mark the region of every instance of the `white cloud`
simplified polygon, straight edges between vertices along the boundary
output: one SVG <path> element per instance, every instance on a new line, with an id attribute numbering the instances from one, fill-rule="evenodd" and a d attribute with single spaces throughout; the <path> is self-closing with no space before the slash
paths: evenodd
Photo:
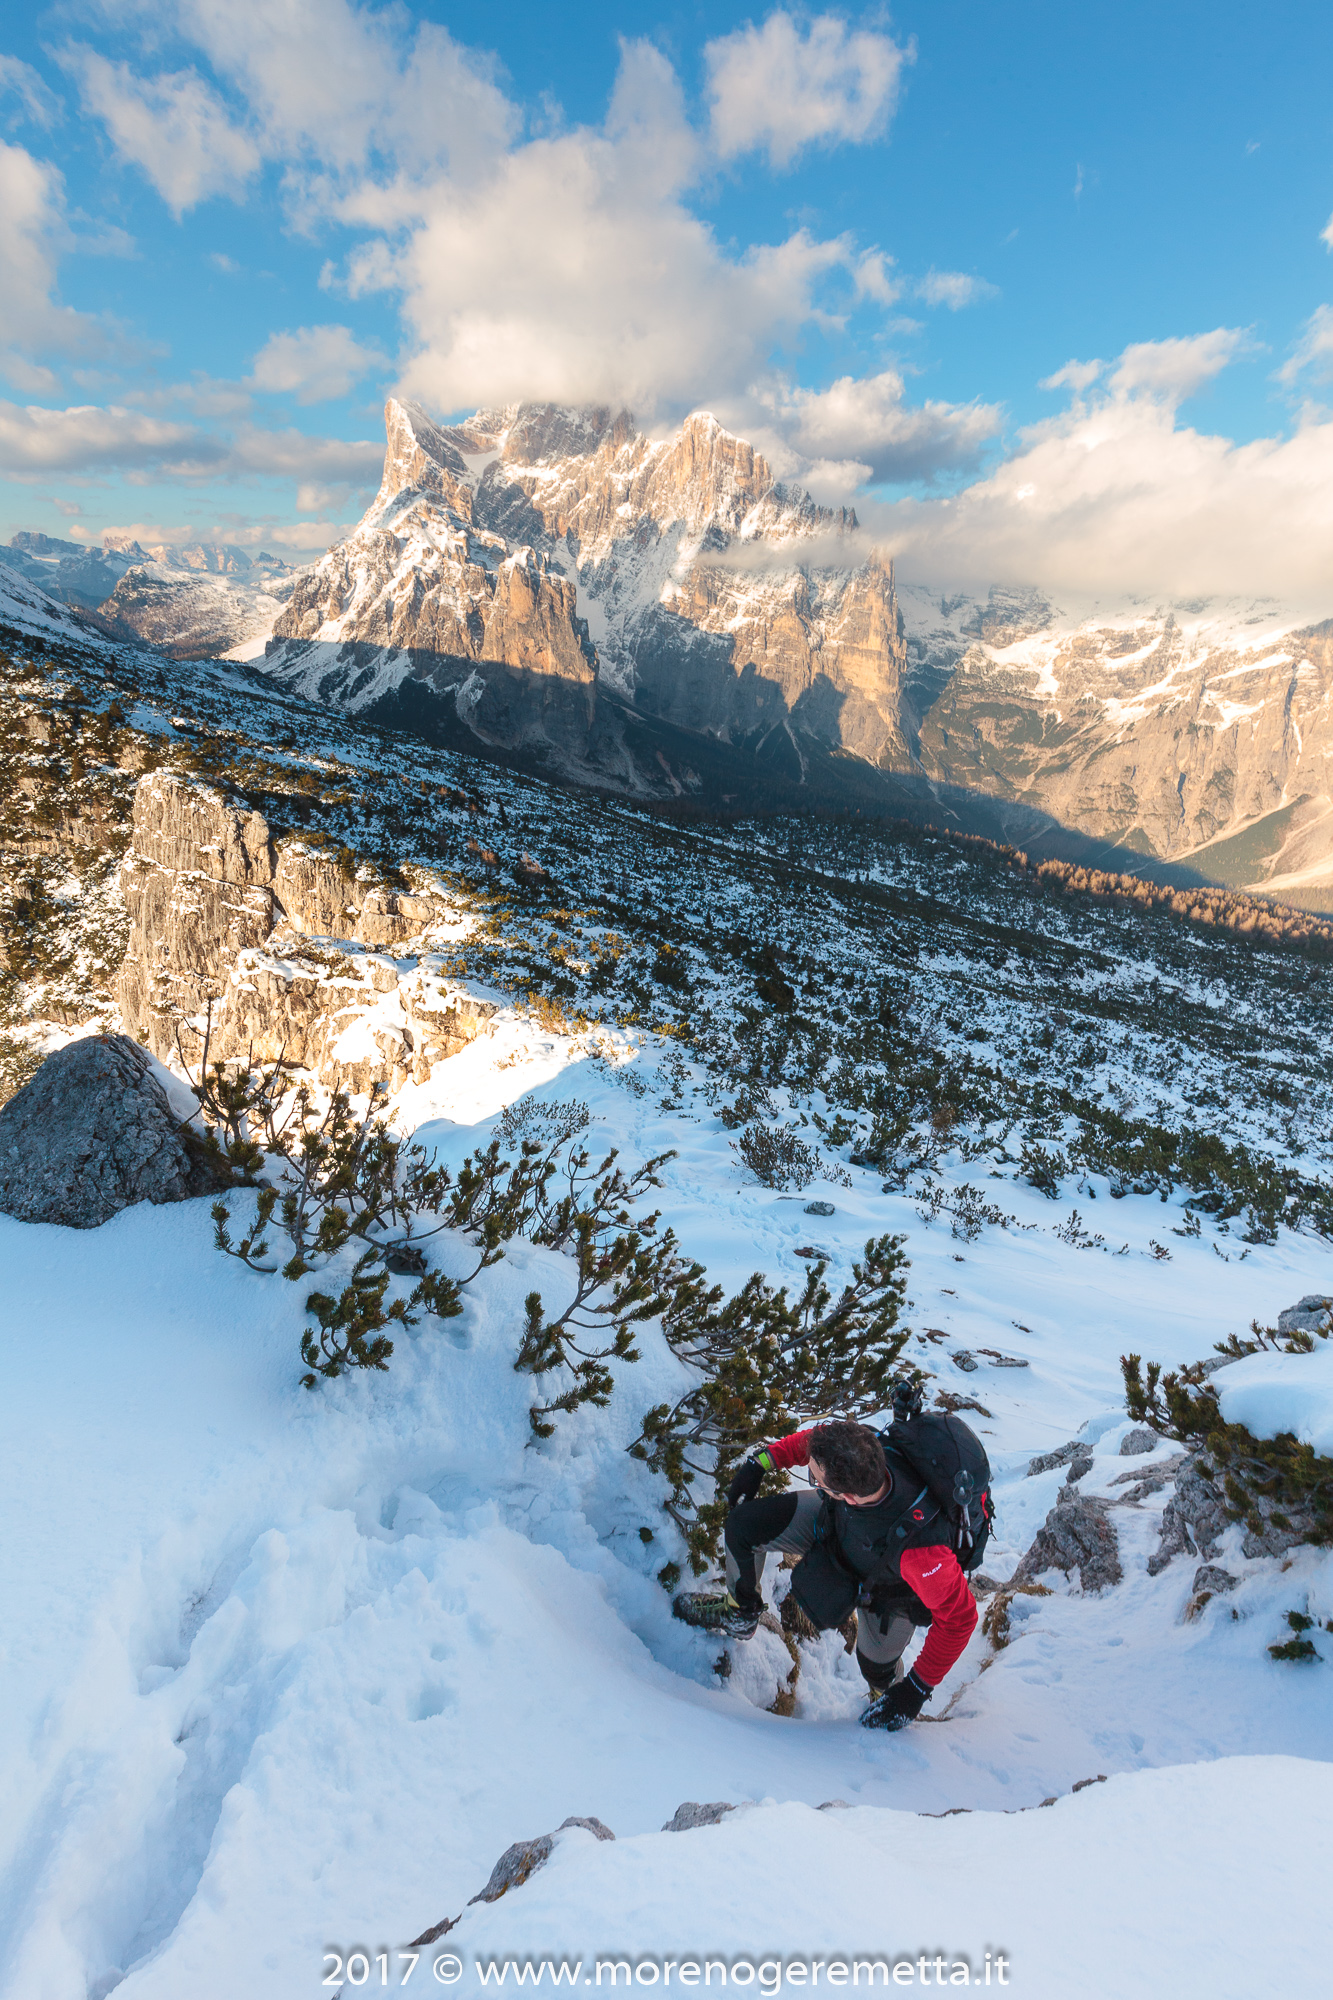
<path id="1" fill-rule="evenodd" d="M 955 311 L 977 302 L 998 296 L 998 288 L 986 280 L 966 273 L 932 270 L 916 282 L 913 288 L 915 296 L 932 305 L 941 305 Z"/>
<path id="2" fill-rule="evenodd" d="M 1250 345 L 1247 334 L 1241 329 L 1218 328 L 1203 335 L 1132 344 L 1124 350 L 1108 381 L 1112 393 L 1120 397 L 1149 396 L 1172 408 L 1194 394 Z"/>
<path id="3" fill-rule="evenodd" d="M 514 137 L 520 118 L 496 82 L 492 59 L 464 48 L 434 23 L 411 24 L 403 10 L 362 8 L 335 0 L 178 0 L 174 24 L 200 48 L 249 109 L 267 152 L 343 175 L 362 171 L 369 154 L 378 150 L 412 177 L 445 164 L 464 180 L 475 162 L 487 162 Z M 156 0 L 145 0 L 139 11 L 147 21 L 157 18 Z M 315 187 L 311 198 L 322 202 L 328 191 Z"/>
<path id="4" fill-rule="evenodd" d="M 272 394 L 293 393 L 302 405 L 340 398 L 365 374 L 384 363 L 385 357 L 377 348 L 360 344 L 345 325 L 327 324 L 274 333 L 256 355 L 250 383 L 257 392 Z"/>
<path id="5" fill-rule="evenodd" d="M 1095 359 L 1087 362 L 1070 361 L 1061 368 L 1040 381 L 1038 386 L 1044 390 L 1053 391 L 1067 387 L 1080 394 L 1103 374 L 1105 365 L 1101 360 Z"/>
<path id="6" fill-rule="evenodd" d="M 126 63 L 113 63 L 87 46 L 71 45 L 60 53 L 61 65 L 76 79 L 85 109 L 102 120 L 120 156 L 140 168 L 176 216 L 210 196 L 238 194 L 260 166 L 260 149 L 254 137 L 234 122 L 220 97 L 194 68 L 141 79 Z"/>
<path id="7" fill-rule="evenodd" d="M 404 241 L 378 235 L 351 258 L 347 279 L 354 294 L 381 287 L 398 290 L 417 351 L 404 370 L 405 390 L 443 411 L 522 398 L 627 403 L 645 418 L 739 391 L 765 369 L 774 341 L 794 334 L 817 314 L 821 281 L 854 265 L 853 247 L 846 240 L 821 241 L 800 229 L 783 242 L 729 255 L 684 201 L 698 158 L 673 72 L 656 48 L 628 43 L 606 126 L 532 141 L 503 155 L 487 177 L 463 190 L 446 177 L 416 191 L 417 227 Z M 401 220 L 398 192 L 366 187 L 342 204 L 342 219 L 388 230 Z"/>
<path id="8" fill-rule="evenodd" d="M 78 526 L 71 528 L 71 538 L 108 547 L 124 547 L 136 540 L 144 550 L 161 547 L 182 548 L 198 542 L 227 544 L 245 549 L 282 551 L 300 557 L 320 553 L 347 534 L 349 524 L 338 524 L 330 520 L 283 522 L 271 516 L 257 520 L 235 515 L 226 515 L 210 522 L 170 523 L 135 521 L 105 527 L 99 530 Z"/>
<path id="9" fill-rule="evenodd" d="M 765 151 L 773 165 L 787 168 L 808 146 L 866 142 L 883 132 L 896 106 L 903 70 L 915 54 L 875 29 L 851 29 L 838 15 L 817 15 L 802 29 L 788 12 L 776 11 L 759 27 L 750 24 L 708 43 L 705 49 L 713 145 L 723 159 L 754 151 Z"/>
<path id="10" fill-rule="evenodd" d="M 374 490 L 382 473 L 385 447 L 383 440 L 344 441 L 339 439 L 312 437 L 291 427 L 278 432 L 255 425 L 242 425 L 233 436 L 224 466 L 229 476 L 250 473 L 335 484 L 347 483 L 357 488 Z"/>
<path id="11" fill-rule="evenodd" d="M 89 405 L 58 409 L 0 403 L 0 458 L 12 476 L 39 474 L 156 468 L 186 477 L 214 470 L 226 450 L 217 440 L 188 426 L 115 405 Z"/>
<path id="12" fill-rule="evenodd" d="M 779 436 L 809 464 L 799 470 L 802 481 L 822 497 L 836 490 L 842 477 L 848 495 L 868 481 L 899 483 L 931 480 L 944 471 L 971 469 L 1000 426 L 1000 413 L 991 405 L 930 402 L 912 409 L 905 404 L 903 378 L 891 369 L 871 378 L 843 377 L 821 392 L 789 387 L 768 399 L 772 423 Z"/>
<path id="13" fill-rule="evenodd" d="M 19 147 L 0 142 L 0 269 L 5 277 L 0 289 L 0 371 L 24 391 L 41 392 L 53 386 L 55 378 L 48 366 L 32 358 L 39 354 L 67 354 L 94 346 L 100 337 L 92 319 L 54 302 L 58 248 L 69 239 L 64 217 L 64 185 L 58 170 Z"/>
<path id="14" fill-rule="evenodd" d="M 1289 358 L 1277 372 L 1277 379 L 1288 385 L 1293 384 L 1300 375 L 1307 373 L 1315 380 L 1324 381 L 1333 378 L 1333 306 L 1320 305 L 1303 327 L 1301 336 Z"/>
<path id="15" fill-rule="evenodd" d="M 36 70 L 19 58 L 0 54 L 0 97 L 14 95 L 22 106 L 22 115 L 43 129 L 49 129 L 59 117 L 61 108 L 59 101 Z"/>
<path id="16" fill-rule="evenodd" d="M 383 463 L 384 443 L 311 437 L 294 429 L 274 431 L 245 423 L 229 434 L 119 405 L 86 405 L 57 409 L 0 402 L 0 460 L 11 477 L 47 476 L 56 471 L 80 477 L 114 471 L 132 479 L 153 474 L 185 480 L 269 476 L 368 487 L 378 480 Z"/>
<path id="17" fill-rule="evenodd" d="M 902 295 L 903 283 L 891 275 L 890 268 L 894 260 L 881 251 L 876 250 L 865 253 L 858 260 L 853 274 L 857 297 L 869 297 L 886 306 L 892 305 Z"/>
<path id="18" fill-rule="evenodd" d="M 1328 223 L 1320 234 L 1320 238 L 1329 248 L 1333 250 L 1333 215 L 1331 215 Z"/>
<path id="19" fill-rule="evenodd" d="M 603 126 L 568 129 L 553 120 L 528 140 L 488 61 L 398 9 L 371 10 L 333 0 L 176 0 L 172 23 L 208 65 L 141 82 L 121 66 L 84 53 L 80 71 L 122 153 L 143 165 L 175 207 L 242 183 L 260 158 L 281 163 L 289 219 L 305 229 L 339 224 L 360 242 L 320 279 L 326 291 L 392 294 L 408 334 L 401 389 L 444 411 L 522 397 L 629 404 L 647 422 L 739 396 L 772 373 L 774 350 L 810 329 L 838 327 L 858 298 L 890 307 L 903 291 L 884 252 L 798 228 L 777 244 L 721 245 L 691 199 L 718 159 L 692 123 L 672 64 L 649 42 L 622 42 L 620 70 Z M 729 153 L 757 144 L 785 162 L 805 145 L 865 140 L 885 125 L 909 54 L 884 34 L 825 14 L 797 23 L 784 11 L 707 47 L 715 141 Z M 363 363 L 349 333 L 309 328 L 275 337 L 257 360 L 251 386 L 267 393 L 343 394 Z M 147 0 L 113 0 L 118 15 L 143 21 L 145 46 L 152 47 L 159 13 Z M 326 342 L 321 353 L 292 351 L 296 340 Z"/>
<path id="20" fill-rule="evenodd" d="M 1128 348 L 1112 372 L 1110 391 L 1024 433 L 1016 452 L 991 475 L 948 500 L 904 501 L 874 511 L 871 524 L 898 556 L 903 576 L 953 582 L 1038 582 L 1046 590 L 1121 602 L 1134 593 L 1157 593 L 1167 600 L 1242 592 L 1273 595 L 1297 613 L 1326 616 L 1333 607 L 1327 552 L 1333 540 L 1333 422 L 1308 422 L 1289 438 L 1267 437 L 1242 445 L 1180 425 L 1174 404 L 1233 338 L 1224 331 L 1195 341 L 1171 341 Z"/>

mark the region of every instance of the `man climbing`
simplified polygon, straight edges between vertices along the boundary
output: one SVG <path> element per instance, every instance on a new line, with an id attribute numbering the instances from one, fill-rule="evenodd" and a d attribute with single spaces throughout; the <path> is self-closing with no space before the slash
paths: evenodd
<path id="1" fill-rule="evenodd" d="M 769 1550 L 801 1555 L 791 1586 L 798 1604 L 821 1630 L 839 1625 L 855 1610 L 857 1662 L 875 1698 L 861 1719 L 864 1726 L 897 1730 L 913 1720 L 965 1648 L 977 1621 L 977 1611 L 942 1508 L 915 1468 L 874 1430 L 856 1421 L 838 1420 L 794 1433 L 763 1449 L 740 1466 L 727 1490 L 726 1595 L 703 1593 L 677 1601 L 680 1616 L 736 1640 L 751 1638 L 764 1608 L 759 1580 Z M 808 1465 L 813 1486 L 755 1498 L 765 1472 Z M 904 1670 L 901 1657 L 915 1626 L 930 1626 L 929 1635 L 911 1672 Z M 988 1493 L 977 1483 L 973 1511 L 986 1533 Z M 980 1468 L 986 1461 L 978 1440 L 956 1419 L 949 1420 L 975 1447 Z"/>

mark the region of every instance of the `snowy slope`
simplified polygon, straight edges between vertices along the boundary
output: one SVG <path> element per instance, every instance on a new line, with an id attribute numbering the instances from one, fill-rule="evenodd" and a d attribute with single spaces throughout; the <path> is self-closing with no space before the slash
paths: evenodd
<path id="1" fill-rule="evenodd" d="M 1012 1599 L 1012 1643 L 996 1655 L 980 1632 L 920 1724 L 894 1738 L 859 1731 L 859 1680 L 836 1638 L 805 1649 L 793 1717 L 765 1713 L 791 1662 L 772 1633 L 736 1649 L 725 1687 L 713 1672 L 718 1646 L 673 1621 L 656 1572 L 678 1549 L 657 1482 L 624 1453 L 644 1408 L 679 1389 L 681 1369 L 651 1336 L 606 1411 L 563 1420 L 550 1445 L 526 1446 L 530 1383 L 512 1367 L 524 1293 L 570 1283 L 560 1259 L 518 1245 L 472 1289 L 464 1318 L 402 1338 L 386 1376 L 297 1388 L 304 1290 L 220 1257 L 203 1204 L 130 1212 L 88 1236 L 0 1221 L 5 1648 L 0 1664 L 0 1926 L 5 2000 L 348 1993 L 348 1954 L 397 1947 L 447 1916 L 470 1992 L 478 1955 L 682 1952 L 1010 1954 L 1016 1992 L 1118 1994 L 1133 1980 L 1175 1996 L 1313 1983 L 1315 1887 L 1327 1865 L 1328 1635 L 1312 1632 L 1322 1665 L 1274 1663 L 1290 1615 L 1333 1618 L 1328 1553 L 1247 1560 L 1232 1530 L 1218 1558 L 1239 1582 L 1187 1620 L 1196 1560 L 1146 1574 L 1168 1488 L 1115 1510 L 1126 1580 L 1097 1598 L 1048 1573 L 1052 1596 Z M 156 745 L 361 852 L 445 868 L 476 923 L 446 946 L 508 1002 L 494 1031 L 398 1097 L 395 1115 L 455 1163 L 525 1094 L 581 1100 L 629 1163 L 675 1146 L 660 1204 L 686 1250 L 731 1288 L 755 1270 L 794 1286 L 818 1247 L 838 1280 L 873 1230 L 907 1234 L 912 1354 L 941 1386 L 979 1401 L 1001 1509 L 986 1569 L 1007 1579 L 1055 1499 L 1063 1472 L 1027 1476 L 1028 1457 L 1079 1435 L 1094 1453 L 1082 1490 L 1111 1499 L 1174 1451 L 1124 1458 L 1120 1353 L 1188 1362 L 1307 1294 L 1333 1291 L 1315 1184 L 1267 1244 L 1244 1212 L 1201 1212 L 1080 1166 L 1094 1104 L 1183 1133 L 1200 1127 L 1315 1183 L 1330 1165 L 1326 964 L 1161 919 L 1052 901 L 967 849 L 852 828 L 773 823 L 681 827 L 505 774 L 478 767 L 301 707 L 237 669 L 190 669 L 110 646 L 71 654 L 50 622 L 13 724 L 49 717 L 56 741 L 22 769 L 69 768 L 60 675 L 131 713 L 99 755 Z M 1323 1437 L 1328 1350 L 1255 1356 L 1217 1377 L 1225 1412 Z M 770 1120 L 803 1120 L 834 1175 L 788 1199 L 754 1182 L 718 1112 L 764 1076 Z M 850 1160 L 871 1120 L 857 1088 L 895 1062 L 924 1151 L 897 1193 Z M 570 1831 L 547 1868 L 495 1906 L 468 1905 L 506 1845 L 592 1813 L 616 1830 L 615 1848 Z M 1058 1202 L 1027 1184 L 1014 1157 L 1029 1136 L 1070 1151 Z M 761 943 L 800 988 L 799 1012 L 765 1016 L 754 1002 Z M 938 1201 L 966 1184 L 1011 1217 L 967 1240 Z M 685 1798 L 758 1806 L 714 1831 L 658 1831 Z M 961 1091 L 960 1145 L 932 1140 L 925 1069 Z M 556 1035 L 517 996 L 532 988 L 603 1024 Z M 664 941 L 689 960 L 689 990 L 653 985 Z M 467 881 L 480 843 L 497 848 L 504 871 Z M 546 886 L 522 890 L 512 864 L 537 854 Z M 693 1041 L 615 1022 L 687 1021 Z M 436 1987 L 428 1953 L 410 1985 Z"/>
<path id="2" fill-rule="evenodd" d="M 38 585 L 0 558 L 0 622 L 20 632 L 41 638 L 57 634 L 64 639 L 75 640 L 95 651 L 107 651 L 99 633 L 67 606 L 52 597 Z"/>
<path id="3" fill-rule="evenodd" d="M 507 1844 L 593 1813 L 620 1836 L 614 1848 L 566 1835 L 547 1871 L 451 1933 L 472 1992 L 477 1955 L 889 1952 L 1008 1953 L 1016 1990 L 1042 1996 L 1123 1991 L 1113 1953 L 1160 1954 L 1162 1993 L 1252 1993 L 1271 1965 L 1293 1980 L 1310 1973 L 1316 1881 L 1328 1858 L 1327 1769 L 1333 1738 L 1322 1673 L 1269 1660 L 1289 1608 L 1333 1616 L 1329 1555 L 1298 1549 L 1285 1569 L 1223 1549 L 1239 1589 L 1183 1624 L 1193 1563 L 1146 1575 L 1163 1495 L 1118 1512 L 1126 1582 L 1097 1599 L 1051 1575 L 1052 1597 L 1014 1599 L 1015 1640 L 996 1658 L 979 1632 L 922 1723 L 896 1738 L 860 1731 L 858 1680 L 835 1637 L 808 1651 L 793 1718 L 763 1712 L 790 1662 L 762 1633 L 723 1687 L 711 1671 L 717 1643 L 674 1622 L 654 1572 L 672 1545 L 655 1481 L 623 1453 L 643 1408 L 677 1388 L 679 1365 L 651 1338 L 605 1414 L 583 1412 L 540 1448 L 525 1445 L 529 1381 L 511 1368 L 522 1294 L 567 1285 L 559 1258 L 515 1244 L 455 1323 L 402 1340 L 387 1375 L 304 1392 L 295 1385 L 302 1290 L 218 1257 L 203 1203 L 130 1211 L 87 1236 L 0 1220 L 6 1287 L 4 1768 L 3 1930 L 12 1939 L 0 1992 L 26 2000 L 316 1995 L 333 1951 L 393 1949 L 466 1906 Z M 1018 1223 L 965 1245 L 865 1174 L 786 1200 L 748 1181 L 722 1129 L 652 1037 L 620 1068 L 511 1012 L 495 1032 L 402 1093 L 397 1115 L 455 1163 L 524 1092 L 588 1102 L 596 1134 L 635 1157 L 678 1145 L 661 1203 L 686 1248 L 731 1286 L 756 1266 L 793 1283 L 812 1239 L 842 1273 L 871 1230 L 907 1230 L 915 1327 L 922 1364 L 984 1402 L 1000 1512 L 987 1568 L 1006 1576 L 1053 1501 L 1062 1473 L 1025 1477 L 1027 1457 L 1081 1431 L 1096 1450 L 1083 1490 L 1113 1493 L 1124 1429 L 1117 1358 L 1127 1344 L 1176 1364 L 1331 1279 L 1327 1247 L 1289 1234 L 1225 1267 L 1208 1241 L 1179 1240 L 1165 1268 L 1148 1256 L 1165 1214 L 1155 1197 L 1128 1196 L 1114 1210 L 1125 1256 L 1075 1248 L 1054 1233 L 1052 1206 L 1015 1182 L 1002 1192 Z M 657 1833 L 683 1799 L 762 1803 L 714 1832 Z M 1030 1366 L 961 1373 L 949 1355 L 990 1346 Z M 1057 1794 L 1053 1813 L 998 1818 Z M 1068 1799 L 1075 1782 L 1106 1773 L 1112 1783 Z M 807 1197 L 828 1196 L 836 1214 L 811 1220 Z M 440 1263 L 461 1270 L 464 1248 L 445 1240 Z"/>

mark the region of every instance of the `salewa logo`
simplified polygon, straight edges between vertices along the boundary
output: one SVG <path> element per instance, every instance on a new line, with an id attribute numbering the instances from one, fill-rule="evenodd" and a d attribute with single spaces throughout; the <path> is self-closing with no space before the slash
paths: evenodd
<path id="1" fill-rule="evenodd" d="M 933 1568 L 922 1573 L 923 1578 L 931 1576 L 939 1572 L 942 1567 L 942 1563 L 937 1563 Z"/>

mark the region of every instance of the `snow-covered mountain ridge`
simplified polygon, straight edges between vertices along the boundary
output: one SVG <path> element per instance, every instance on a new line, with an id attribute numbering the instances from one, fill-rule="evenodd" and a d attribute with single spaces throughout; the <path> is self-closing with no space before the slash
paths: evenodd
<path id="1" fill-rule="evenodd" d="M 10 562 L 123 636 L 139 636 L 181 656 L 267 654 L 265 669 L 303 698 L 631 794 L 850 806 L 954 825 L 1064 860 L 1252 888 L 1322 909 L 1333 907 L 1333 794 L 1327 782 L 1333 631 L 1263 602 L 1056 604 L 1038 588 L 961 592 L 898 576 L 849 511 L 824 508 L 777 480 L 761 454 L 702 412 L 665 437 L 648 437 L 624 411 L 516 405 L 441 426 L 417 406 L 389 401 L 382 488 L 358 528 L 316 563 L 296 572 L 224 547 L 87 550 L 43 536 L 17 536 Z"/>
<path id="2" fill-rule="evenodd" d="M 89 613 L 102 629 L 125 640 L 145 640 L 177 658 L 206 658 L 234 652 L 242 658 L 261 650 L 290 590 L 291 566 L 264 552 L 252 559 L 244 550 L 229 544 L 154 545 L 146 549 L 130 536 L 107 534 L 101 548 L 21 531 L 0 557 L 11 569 L 59 601 Z"/>
<path id="3" fill-rule="evenodd" d="M 847 510 L 827 510 L 776 481 L 761 455 L 702 413 L 665 439 L 648 439 L 625 414 L 516 406 L 441 428 L 416 407 L 390 402 L 384 486 L 358 531 L 300 579 L 277 625 L 268 669 L 302 692 L 368 714 L 427 717 L 408 688 L 452 702 L 455 722 L 495 748 L 545 750 L 554 769 L 641 791 L 711 789 L 690 764 L 688 741 L 716 746 L 800 794 L 819 758 L 818 789 L 866 805 L 872 800 L 935 817 L 1086 859 L 1058 830 L 1232 885 L 1271 889 L 1324 908 L 1333 894 L 1333 814 L 1324 771 L 1333 664 L 1328 631 L 1254 603 L 1056 608 L 1037 590 L 993 589 L 983 598 L 899 582 Z M 634 748 L 619 705 L 684 736 Z"/>
<path id="4" fill-rule="evenodd" d="M 991 592 L 987 602 L 943 598 L 909 585 L 900 590 L 910 651 L 938 681 L 916 745 L 923 767 L 948 782 L 1037 807 L 1058 820 L 1151 859 L 1191 863 L 1207 879 L 1326 907 L 1333 888 L 1333 805 L 1327 777 L 1333 715 L 1333 621 L 1313 626 L 1286 617 L 1277 605 L 1247 601 L 1061 614 L 1036 592 Z"/>

